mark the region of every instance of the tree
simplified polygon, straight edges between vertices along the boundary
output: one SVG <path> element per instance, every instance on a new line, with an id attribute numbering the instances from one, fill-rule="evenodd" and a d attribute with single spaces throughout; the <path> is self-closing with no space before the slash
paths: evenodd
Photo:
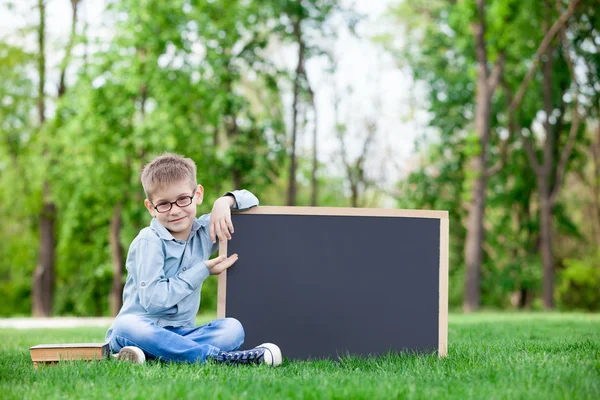
<path id="1" fill-rule="evenodd" d="M 518 107 L 527 87 L 528 81 L 533 75 L 532 71 L 541 54 L 545 55 L 542 66 L 542 83 L 545 139 L 544 141 L 542 163 L 538 159 L 531 138 L 527 137 L 519 130 L 530 164 L 535 173 L 538 185 L 540 204 L 541 238 L 540 244 L 543 266 L 543 300 L 545 309 L 552 309 L 554 305 L 554 263 L 552 251 L 552 213 L 560 187 L 562 183 L 567 163 L 576 140 L 580 122 L 578 99 L 579 93 L 577 81 L 567 39 L 565 25 L 574 12 L 580 1 L 574 0 L 570 2 L 567 9 L 563 12 L 560 0 L 556 5 L 556 10 L 560 18 L 551 26 L 554 7 L 546 0 L 543 23 L 543 31 L 545 35 L 529 73 L 521 84 L 519 91 L 509 107 L 511 112 Z M 554 88 L 562 86 L 556 79 L 553 83 L 553 72 L 554 46 L 550 43 L 558 32 L 564 49 L 563 54 L 569 73 L 571 82 L 567 87 L 573 85 L 573 103 L 571 111 L 571 121 L 569 133 L 557 163 L 554 158 L 560 147 L 557 139 L 562 127 L 562 120 L 565 115 L 565 109 L 562 98 L 558 99 L 552 94 L 558 92 L 562 96 L 564 89 L 558 91 Z M 555 109 L 559 112 L 558 123 L 551 123 Z"/>
<path id="2" fill-rule="evenodd" d="M 271 3 L 234 1 L 230 2 L 198 2 L 192 12 L 198 22 L 196 34 L 206 44 L 206 58 L 199 66 L 209 85 L 213 99 L 205 104 L 203 109 L 208 129 L 212 130 L 217 148 L 214 160 L 216 168 L 226 168 L 230 170 L 234 188 L 240 188 L 250 183 L 257 189 L 269 183 L 274 172 L 278 169 L 282 159 L 280 148 L 284 129 L 280 109 L 279 90 L 276 80 L 281 74 L 268 59 L 265 52 L 270 42 L 270 37 L 277 24 L 273 19 L 279 17 Z M 239 21 L 253 21 L 246 24 Z"/>
<path id="3" fill-rule="evenodd" d="M 454 103 L 457 96 L 453 91 L 465 92 L 461 79 L 443 68 L 449 64 L 463 64 L 467 68 L 476 66 L 475 104 L 470 101 L 457 106 L 468 111 L 473 104 L 474 114 L 474 134 L 469 136 L 470 149 L 466 148 L 470 160 L 466 183 L 469 216 L 467 222 L 467 235 L 465 247 L 465 290 L 462 307 L 468 312 L 477 309 L 480 304 L 480 281 L 483 252 L 486 246 L 483 233 L 486 198 L 486 179 L 504 167 L 509 140 L 496 138 L 490 141 L 490 128 L 500 128 L 497 119 L 504 116 L 499 95 L 494 99 L 494 91 L 502 79 L 502 70 L 509 71 L 513 77 L 519 77 L 520 88 L 508 108 L 509 120 L 514 118 L 514 104 L 518 104 L 536 69 L 539 56 L 546 50 L 549 43 L 573 12 L 576 1 L 572 3 L 540 40 L 538 50 L 529 66 L 525 67 L 524 59 L 529 61 L 530 55 L 524 56 L 529 45 L 519 38 L 537 36 L 529 22 L 536 11 L 523 3 L 513 2 L 493 2 L 486 4 L 479 0 L 475 8 L 469 3 L 435 3 L 435 7 L 428 7 L 421 20 L 425 20 L 425 24 L 419 26 L 412 22 L 408 23 L 409 30 L 418 32 L 421 47 L 415 51 L 410 50 L 401 55 L 408 59 L 416 76 L 430 83 L 434 99 L 430 108 L 436 114 L 432 124 L 442 129 L 442 140 L 450 145 L 447 135 L 459 134 L 456 128 L 466 129 L 469 119 L 462 120 L 453 129 L 445 123 L 451 118 L 441 115 L 449 109 L 437 106 L 448 98 Z M 422 4 L 418 3 L 399 9 L 398 13 L 410 16 L 423 11 Z M 465 21 L 472 21 L 472 33 L 475 40 L 474 53 L 466 44 L 472 41 L 465 30 Z M 489 164 L 489 152 L 495 149 L 503 156 L 494 164 Z M 493 69 L 489 65 L 489 54 L 495 55 L 497 62 Z M 522 79 L 518 72 L 524 69 L 528 71 Z M 513 128 L 508 130 L 517 134 Z M 512 85 L 515 79 L 510 79 Z"/>
<path id="4" fill-rule="evenodd" d="M 42 206 L 39 216 L 39 262 L 33 274 L 32 297 L 32 312 L 34 316 L 51 316 L 54 300 L 55 260 L 55 249 L 56 245 L 55 228 L 57 212 L 57 208 L 52 198 L 52 188 L 49 178 L 44 178 L 42 185 Z M 38 0 L 38 7 L 40 20 L 37 31 L 38 35 L 38 72 L 39 76 L 38 87 L 38 102 L 37 106 L 40 131 L 40 136 L 51 131 L 46 128 L 46 96 L 45 92 L 46 76 L 46 50 L 45 5 L 43 0 Z M 75 39 L 77 22 L 77 8 L 80 0 L 71 0 L 72 12 L 72 20 L 70 37 L 60 69 L 60 78 L 58 88 L 58 96 L 59 100 L 66 92 L 65 76 Z M 47 143 L 52 139 L 41 137 L 42 149 L 42 163 L 52 164 L 54 160 L 48 149 Z"/>
<path id="5" fill-rule="evenodd" d="M 43 186 L 43 205 L 39 217 L 40 246 L 39 249 L 39 262 L 33 274 L 32 297 L 32 314 L 35 316 L 48 316 L 52 313 L 53 296 L 54 274 L 54 250 L 55 244 L 54 233 L 55 205 L 49 200 L 50 190 L 49 183 L 46 181 Z M 45 48 L 45 5 L 43 0 L 38 0 L 38 6 L 40 22 L 38 28 L 38 44 L 39 48 L 38 59 L 38 74 L 39 74 L 37 107 L 38 115 L 38 123 L 41 130 L 45 121 L 45 79 L 46 75 Z"/>
<path id="6" fill-rule="evenodd" d="M 480 303 L 480 272 L 482 260 L 482 245 L 484 241 L 484 235 L 483 222 L 485 210 L 486 179 L 489 173 L 488 168 L 488 151 L 490 136 L 490 115 L 492 107 L 492 97 L 503 72 L 505 54 L 502 48 L 491 72 L 488 66 L 488 48 L 486 42 L 486 13 L 484 0 L 477 0 L 477 16 L 472 26 L 475 43 L 475 50 L 478 69 L 476 84 L 476 94 L 474 127 L 475 133 L 479 140 L 480 151 L 469 163 L 469 170 L 475 175 L 469 207 L 469 214 L 467 222 L 467 234 L 465 248 L 466 276 L 465 283 L 464 310 L 468 312 L 478 310 Z"/>
<path id="7" fill-rule="evenodd" d="M 316 204 L 317 194 L 317 181 L 316 176 L 318 163 L 316 159 L 317 127 L 317 112 L 314 101 L 314 93 L 311 87 L 306 70 L 306 63 L 309 58 L 324 53 L 321 47 L 316 41 L 308 39 L 316 32 L 322 31 L 325 27 L 328 19 L 333 12 L 339 8 L 338 0 L 311 0 L 304 2 L 286 1 L 282 2 L 273 2 L 276 9 L 287 18 L 279 30 L 282 32 L 291 31 L 291 35 L 283 35 L 284 40 L 289 38 L 297 47 L 297 58 L 295 70 L 293 77 L 293 90 L 291 128 L 291 141 L 289 154 L 290 160 L 288 176 L 287 205 L 292 206 L 296 204 L 297 188 L 296 180 L 297 160 L 297 140 L 299 123 L 298 118 L 300 104 L 309 102 L 312 106 L 314 116 L 313 145 L 313 171 L 311 177 L 311 204 Z"/>
<path id="8" fill-rule="evenodd" d="M 377 132 L 377 123 L 373 120 L 366 120 L 363 127 L 364 131 L 364 138 L 361 145 L 361 149 L 358 156 L 352 161 L 347 147 L 347 140 L 348 132 L 347 125 L 342 123 L 339 110 L 340 98 L 336 92 L 334 103 L 334 117 L 336 134 L 340 144 L 340 156 L 347 181 L 350 187 L 350 207 L 359 207 L 359 198 L 361 194 L 365 193 L 370 183 L 366 176 L 365 163 Z"/>
<path id="9" fill-rule="evenodd" d="M 463 199 L 467 203 L 466 240 L 464 248 L 465 275 L 463 307 L 467 311 L 478 310 L 480 303 L 480 280 L 484 238 L 484 219 L 486 203 L 486 181 L 493 172 L 489 164 L 489 154 L 491 145 L 498 146 L 499 140 L 490 136 L 496 118 L 492 116 L 495 105 L 494 95 L 504 69 L 506 56 L 505 42 L 502 33 L 514 18 L 513 4 L 487 4 L 482 0 L 475 2 L 450 3 L 442 2 L 426 3 L 420 2 L 402 5 L 395 10 L 395 14 L 406 23 L 409 30 L 420 45 L 418 49 L 408 46 L 398 57 L 408 61 L 415 76 L 430 83 L 432 104 L 430 108 L 435 115 L 430 124 L 441 129 L 442 140 L 450 147 L 454 140 L 452 136 L 466 136 L 464 151 L 468 160 L 463 183 Z M 496 21 L 490 21 L 492 12 L 503 25 L 501 31 Z M 470 126 L 470 114 L 474 114 L 474 123 Z"/>
<path id="10" fill-rule="evenodd" d="M 144 196 L 139 183 L 139 171 L 152 157 L 165 151 L 182 153 L 196 160 L 200 182 L 207 188 L 205 198 L 207 204 L 221 194 L 221 187 L 232 181 L 241 187 L 250 183 L 259 192 L 276 173 L 282 152 L 277 146 L 283 133 L 277 87 L 273 83 L 272 71 L 260 55 L 267 33 L 258 5 L 248 8 L 229 3 L 228 13 L 222 13 L 223 3 L 193 3 L 191 8 L 185 6 L 183 1 L 166 3 L 159 1 L 141 3 L 125 0 L 111 4 L 107 16 L 128 15 L 127 19 L 116 18 L 115 35 L 106 49 L 89 56 L 89 66 L 79 75 L 76 87 L 68 91 L 57 112 L 65 122 L 58 130 L 53 150 L 64 155 L 50 171 L 57 187 L 57 201 L 66 212 L 62 215 L 59 251 L 62 294 L 58 308 L 81 314 L 93 303 L 100 314 L 107 303 L 104 294 L 110 288 L 110 307 L 113 314 L 119 311 L 123 284 L 124 248 L 147 222 L 148 216 L 142 205 Z M 255 68 L 259 79 L 249 83 L 242 72 L 248 64 Z M 75 301 L 73 290 L 87 280 L 86 292 Z M 239 25 L 251 15 L 259 16 L 257 24 L 249 27 Z M 205 45 L 203 58 L 198 55 L 199 43 Z M 77 268 L 80 277 L 70 275 Z M 226 14 L 231 18 L 217 18 Z"/>

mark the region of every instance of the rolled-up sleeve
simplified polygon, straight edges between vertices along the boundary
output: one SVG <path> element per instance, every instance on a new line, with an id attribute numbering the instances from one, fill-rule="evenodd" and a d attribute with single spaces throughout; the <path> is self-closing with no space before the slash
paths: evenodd
<path id="1" fill-rule="evenodd" d="M 142 238 L 135 245 L 133 252 L 134 262 L 133 266 L 137 272 L 136 285 L 142 307 L 149 313 L 158 314 L 177 305 L 181 300 L 189 295 L 202 284 L 209 275 L 209 271 L 204 261 L 196 261 L 187 266 L 182 267 L 176 275 L 166 278 L 164 270 L 164 256 L 161 243 Z"/>
<path id="2" fill-rule="evenodd" d="M 254 194 L 247 190 L 235 190 L 230 192 L 225 193 L 225 195 L 229 195 L 233 196 L 235 200 L 235 203 L 231 210 L 238 211 L 243 211 L 259 205 L 259 200 Z"/>

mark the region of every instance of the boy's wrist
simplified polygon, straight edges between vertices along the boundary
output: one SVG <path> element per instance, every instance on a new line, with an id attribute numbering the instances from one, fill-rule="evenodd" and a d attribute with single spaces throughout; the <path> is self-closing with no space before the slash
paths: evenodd
<path id="1" fill-rule="evenodd" d="M 223 195 L 220 199 L 228 204 L 229 208 L 232 208 L 236 203 L 235 197 L 231 194 L 228 193 L 228 194 Z"/>

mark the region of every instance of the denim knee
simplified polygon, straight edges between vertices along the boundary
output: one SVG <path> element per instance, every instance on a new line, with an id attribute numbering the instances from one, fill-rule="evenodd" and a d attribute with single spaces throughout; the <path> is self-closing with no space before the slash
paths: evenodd
<path id="1" fill-rule="evenodd" d="M 236 319 L 231 317 L 227 317 L 222 320 L 223 329 L 229 332 L 233 336 L 238 337 L 242 342 L 245 338 L 245 332 L 243 326 L 240 321 Z"/>
<path id="2" fill-rule="evenodd" d="M 130 346 L 134 346 L 143 350 L 147 357 L 152 358 L 156 358 L 156 343 L 159 339 L 156 334 L 157 328 L 149 318 L 133 315 L 123 315 L 114 320 L 111 330 L 109 344 L 112 352 L 119 352 L 123 347 Z"/>
<path id="3" fill-rule="evenodd" d="M 240 321 L 234 318 L 225 318 L 215 321 L 218 325 L 219 331 L 219 340 L 218 347 L 225 348 L 229 351 L 238 349 L 244 343 L 245 335 L 244 329 Z"/>
<path id="4" fill-rule="evenodd" d="M 146 318 L 134 315 L 126 315 L 116 318 L 112 325 L 111 340 L 111 349 L 113 346 L 117 349 L 124 346 L 133 345 L 140 347 L 140 344 L 144 344 L 153 336 L 152 331 L 152 322 Z"/>
<path id="5" fill-rule="evenodd" d="M 125 315 L 119 317 L 114 320 L 112 327 L 112 331 L 113 335 L 116 335 L 129 338 L 139 331 L 140 327 L 144 325 L 141 317 L 134 315 Z"/>

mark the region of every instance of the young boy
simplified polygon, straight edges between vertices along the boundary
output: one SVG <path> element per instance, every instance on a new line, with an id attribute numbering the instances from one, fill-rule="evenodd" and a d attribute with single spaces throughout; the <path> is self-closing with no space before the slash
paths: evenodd
<path id="1" fill-rule="evenodd" d="M 197 328 L 194 322 L 199 307 L 202 282 L 210 275 L 217 275 L 231 266 L 238 258 L 237 254 L 207 260 L 219 248 L 215 240 L 226 241 L 234 231 L 231 219 L 231 210 L 245 210 L 258 205 L 258 199 L 251 193 L 245 190 L 229 192 L 215 201 L 211 213 L 196 219 L 196 207 L 202 203 L 204 188 L 196 183 L 196 166 L 192 160 L 175 154 L 165 154 L 153 160 L 142 170 L 141 181 L 146 195 L 145 206 L 153 218 L 150 224 L 139 233 L 130 246 L 126 263 L 128 274 L 123 295 L 123 306 L 106 335 L 106 339 L 117 358 L 142 363 L 146 357 L 176 362 L 205 362 L 209 360 L 226 363 L 264 363 L 275 366 L 281 363 L 281 352 L 275 344 L 266 343 L 248 351 L 236 351 L 244 342 L 244 331 L 240 322 L 232 318 L 219 319 Z"/>

